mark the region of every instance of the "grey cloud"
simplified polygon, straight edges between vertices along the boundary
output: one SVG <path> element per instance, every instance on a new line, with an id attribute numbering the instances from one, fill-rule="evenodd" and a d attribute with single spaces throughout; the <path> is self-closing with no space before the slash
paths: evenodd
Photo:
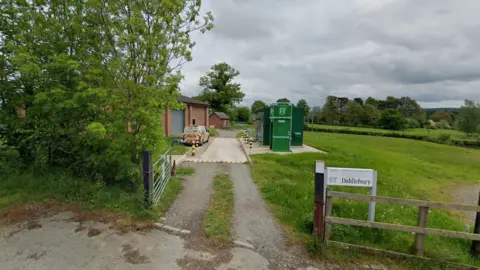
<path id="1" fill-rule="evenodd" d="M 188 94 L 198 94 L 201 90 L 198 84 L 199 78 L 208 71 L 208 67 L 223 60 L 240 71 L 238 79 L 246 94 L 244 103 L 248 105 L 256 99 L 272 102 L 284 96 L 294 101 L 305 97 L 311 105 L 321 105 L 327 95 L 336 95 L 384 98 L 388 95 L 412 97 L 425 104 L 457 104 L 465 98 L 480 100 L 480 30 L 480 18 L 476 14 L 480 7 L 480 2 L 476 0 L 453 1 L 449 0 L 386 0 L 382 1 L 364 0 L 325 1 L 311 0 L 288 1 L 284 0 L 242 1 L 238 0 L 204 1 L 203 11 L 211 10 L 216 18 L 216 26 L 212 32 L 194 36 L 197 43 L 193 53 L 194 60 L 182 69 L 185 76 L 183 91 Z"/>

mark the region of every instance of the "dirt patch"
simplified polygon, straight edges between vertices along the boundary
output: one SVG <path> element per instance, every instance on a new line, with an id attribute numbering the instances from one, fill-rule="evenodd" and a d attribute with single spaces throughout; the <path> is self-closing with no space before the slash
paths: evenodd
<path id="1" fill-rule="evenodd" d="M 26 204 L 14 206 L 0 213 L 0 220 L 6 225 L 10 225 L 26 221 L 33 220 L 37 219 L 41 217 L 47 217 L 52 216 L 66 209 L 52 201 L 50 201 L 42 204 Z"/>
<path id="2" fill-rule="evenodd" d="M 231 260 L 233 256 L 229 250 L 224 250 L 216 254 L 215 258 L 211 260 L 204 260 L 187 256 L 181 259 L 177 259 L 177 263 L 182 269 L 203 270 L 213 270 L 217 268 L 221 264 L 227 263 Z"/>
<path id="3" fill-rule="evenodd" d="M 99 235 L 103 232 L 101 230 L 93 228 L 90 228 L 88 232 L 88 237 L 94 237 Z"/>
<path id="4" fill-rule="evenodd" d="M 42 257 L 46 255 L 46 254 L 45 250 L 44 252 L 36 253 L 29 254 L 27 257 L 27 259 L 31 259 L 36 261 L 40 259 Z"/>
<path id="5" fill-rule="evenodd" d="M 136 249 L 135 249 L 129 244 L 127 244 L 122 246 L 122 250 L 124 253 L 124 255 L 125 261 L 131 264 L 143 264 L 150 263 L 150 259 L 147 257 L 139 254 L 141 253 Z"/>
<path id="6" fill-rule="evenodd" d="M 26 225 L 26 229 L 29 230 L 38 229 L 36 228 L 40 228 L 43 226 L 41 225 L 36 221 L 29 221 Z"/>
<path id="7" fill-rule="evenodd" d="M 82 231 L 86 229 L 86 227 L 83 227 L 81 223 L 79 223 L 79 224 L 75 230 L 73 231 L 76 233 Z"/>

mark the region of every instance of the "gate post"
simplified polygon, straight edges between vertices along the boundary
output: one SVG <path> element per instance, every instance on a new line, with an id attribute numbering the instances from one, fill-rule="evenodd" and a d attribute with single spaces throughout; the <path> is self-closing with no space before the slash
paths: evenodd
<path id="1" fill-rule="evenodd" d="M 314 228 L 313 232 L 314 236 L 323 240 L 324 236 L 324 206 L 325 184 L 324 180 L 325 166 L 323 161 L 316 161 L 315 166 L 315 183 L 314 214 Z"/>
<path id="2" fill-rule="evenodd" d="M 150 208 L 152 204 L 152 200 L 151 196 L 153 183 L 153 174 L 152 155 L 152 151 L 150 150 L 144 150 L 143 153 L 143 164 L 142 168 L 143 172 L 144 197 L 144 205 L 146 208 Z"/>
<path id="3" fill-rule="evenodd" d="M 480 241 L 474 240 L 473 239 L 471 248 L 472 256 L 477 257 L 480 255 Z M 479 234 L 480 232 L 480 213 L 476 211 L 476 215 L 474 227 L 474 234 Z M 477 205 L 480 206 L 480 192 Z"/>

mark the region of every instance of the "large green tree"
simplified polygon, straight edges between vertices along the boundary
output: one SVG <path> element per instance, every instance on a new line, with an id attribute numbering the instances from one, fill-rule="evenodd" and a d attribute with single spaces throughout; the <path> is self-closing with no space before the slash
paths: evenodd
<path id="1" fill-rule="evenodd" d="M 250 108 L 246 107 L 247 106 L 244 106 L 236 108 L 237 116 L 237 120 L 240 122 L 249 122 L 251 117 L 251 113 Z"/>
<path id="2" fill-rule="evenodd" d="M 251 107 L 251 112 L 254 113 L 259 109 L 261 109 L 267 107 L 267 104 L 264 102 L 260 100 L 256 100 L 256 102 L 255 100 Z"/>
<path id="3" fill-rule="evenodd" d="M 365 111 L 362 105 L 355 101 L 349 101 L 346 107 L 345 117 L 346 117 L 347 124 L 355 126 L 357 125 L 361 125 L 364 118 Z"/>
<path id="4" fill-rule="evenodd" d="M 179 94 L 179 83 L 182 78 L 179 68 L 186 62 L 192 60 L 191 50 L 195 43 L 189 38 L 192 31 L 207 31 L 213 27 L 211 13 L 200 19 L 200 1 L 192 0 L 148 1 L 129 0 L 107 1 L 96 0 L 86 1 L 65 0 L 61 1 L 0 1 L 0 116 L 6 130 L 4 139 L 6 143 L 17 148 L 25 162 L 32 161 L 39 165 L 55 165 L 70 168 L 77 173 L 91 177 L 101 177 L 109 181 L 139 179 L 138 162 L 142 149 L 159 150 L 162 137 L 160 117 L 164 107 L 181 108 L 176 98 Z"/>
<path id="5" fill-rule="evenodd" d="M 377 108 L 376 106 L 371 104 L 372 103 L 365 103 L 363 107 L 364 111 L 364 113 L 363 124 L 369 126 L 377 126 L 381 115 L 381 113 Z"/>
<path id="6" fill-rule="evenodd" d="M 382 112 L 381 119 L 380 117 L 379 124 L 381 128 L 392 130 L 401 130 L 406 128 L 406 123 L 407 125 L 405 118 L 401 112 L 397 110 L 390 108 L 388 108 Z"/>
<path id="7" fill-rule="evenodd" d="M 340 110 L 337 102 L 337 98 L 334 96 L 328 96 L 326 102 L 323 107 L 322 110 L 322 117 L 325 123 L 330 124 L 338 124 L 340 120 Z"/>
<path id="8" fill-rule="evenodd" d="M 210 71 L 200 79 L 199 85 L 204 88 L 201 93 L 197 98 L 204 101 L 208 102 L 213 110 L 227 113 L 233 111 L 235 104 L 240 103 L 245 95 L 241 90 L 241 85 L 233 80 L 241 73 L 226 63 L 223 62 L 212 66 Z"/>
<path id="9" fill-rule="evenodd" d="M 290 100 L 289 99 L 284 97 L 285 98 L 281 98 L 276 101 L 278 102 L 283 102 L 290 103 Z"/>
<path id="10" fill-rule="evenodd" d="M 310 111 L 310 108 L 306 100 L 305 99 L 301 99 L 297 102 L 296 107 L 301 108 L 305 109 L 304 110 L 304 117 L 305 119 L 308 115 Z"/>
<path id="11" fill-rule="evenodd" d="M 464 105 L 460 109 L 457 126 L 462 131 L 468 134 L 474 133 L 476 132 L 480 132 L 480 104 L 475 102 L 471 100 L 465 100 Z"/>

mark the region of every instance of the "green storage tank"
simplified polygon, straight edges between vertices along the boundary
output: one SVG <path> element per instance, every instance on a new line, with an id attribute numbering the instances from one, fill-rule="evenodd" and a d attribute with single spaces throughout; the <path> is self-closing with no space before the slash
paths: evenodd
<path id="1" fill-rule="evenodd" d="M 272 133 L 270 147 L 273 152 L 290 152 L 291 138 L 292 125 L 292 121 L 293 105 L 289 103 L 277 103 L 270 106 L 271 132 Z"/>
<path id="2" fill-rule="evenodd" d="M 291 142 L 291 146 L 303 146 L 303 142 L 304 122 L 304 109 L 295 107 L 293 108 L 292 123 L 292 131 Z"/>

